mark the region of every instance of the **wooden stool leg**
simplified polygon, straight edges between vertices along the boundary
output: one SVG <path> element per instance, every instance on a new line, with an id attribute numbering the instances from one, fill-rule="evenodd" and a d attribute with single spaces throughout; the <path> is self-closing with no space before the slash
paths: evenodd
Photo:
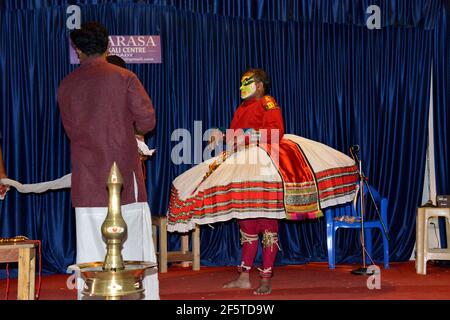
<path id="1" fill-rule="evenodd" d="M 31 248 L 33 249 L 30 249 L 30 262 L 29 267 L 30 277 L 29 275 L 30 283 L 29 292 L 30 300 L 34 300 L 35 298 L 35 278 L 36 258 L 36 252 L 35 248 Z"/>
<path id="2" fill-rule="evenodd" d="M 159 258 L 160 272 L 162 273 L 166 273 L 167 271 L 167 219 L 165 218 L 161 218 L 159 240 L 159 247 L 160 245 L 159 254 Z"/>
<path id="3" fill-rule="evenodd" d="M 429 249 L 428 236 L 429 238 L 428 232 L 428 228 L 429 218 L 425 211 L 425 213 L 423 223 L 422 222 L 423 228 L 423 250 L 422 263 L 423 269 L 422 274 L 426 275 L 427 263 L 428 258 L 427 254 Z"/>
<path id="4" fill-rule="evenodd" d="M 420 208 L 417 210 L 416 225 L 416 273 L 421 274 L 425 274 L 424 261 L 424 245 L 428 245 L 424 241 L 424 233 L 426 228 L 425 223 L 425 213 L 424 209 Z"/>
<path id="5" fill-rule="evenodd" d="M 445 228 L 447 229 L 445 229 L 447 241 L 447 248 L 450 248 L 450 217 L 446 217 L 445 220 L 446 221 Z"/>
<path id="6" fill-rule="evenodd" d="M 197 271 L 200 270 L 200 226 L 196 225 L 192 235 L 192 241 L 193 261 L 193 270 Z"/>
<path id="7" fill-rule="evenodd" d="M 19 251 L 19 262 L 18 271 L 19 275 L 18 280 L 18 300 L 34 300 L 34 296 L 35 268 L 35 249 L 25 248 L 20 248 Z"/>
<path id="8" fill-rule="evenodd" d="M 154 225 L 152 225 L 152 239 L 154 247 L 155 253 L 157 253 L 159 249 L 158 250 L 157 235 L 157 231 L 158 231 L 156 226 Z"/>
<path id="9" fill-rule="evenodd" d="M 181 251 L 185 254 L 189 252 L 189 233 L 187 233 L 181 235 Z M 190 263 L 189 261 L 185 261 L 181 263 L 182 268 L 183 267 L 189 267 Z"/>

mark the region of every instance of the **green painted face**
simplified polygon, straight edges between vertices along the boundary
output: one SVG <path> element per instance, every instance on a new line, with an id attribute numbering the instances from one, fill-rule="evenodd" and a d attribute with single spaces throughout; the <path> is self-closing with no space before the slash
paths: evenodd
<path id="1" fill-rule="evenodd" d="M 253 76 L 253 74 L 249 74 L 248 76 L 247 74 L 242 77 L 240 90 L 242 99 L 246 99 L 252 97 L 256 92 L 256 80 Z"/>

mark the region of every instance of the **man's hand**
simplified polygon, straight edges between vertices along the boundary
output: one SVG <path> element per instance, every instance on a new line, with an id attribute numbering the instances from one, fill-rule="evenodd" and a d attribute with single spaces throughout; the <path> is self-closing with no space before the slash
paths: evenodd
<path id="1" fill-rule="evenodd" d="M 140 161 L 144 161 L 148 159 L 148 156 L 142 154 L 140 150 L 139 149 L 139 153 Z M 136 139 L 141 141 L 144 142 L 145 142 L 144 136 L 139 134 L 135 134 Z"/>

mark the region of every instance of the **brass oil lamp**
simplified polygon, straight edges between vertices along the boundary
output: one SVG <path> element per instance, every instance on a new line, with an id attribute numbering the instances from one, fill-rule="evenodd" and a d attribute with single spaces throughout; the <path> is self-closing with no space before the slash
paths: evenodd
<path id="1" fill-rule="evenodd" d="M 137 261 L 123 261 L 122 254 L 122 247 L 127 235 L 127 226 L 122 216 L 120 202 L 120 196 L 123 183 L 123 180 L 116 163 L 114 161 L 107 182 L 109 193 L 109 199 L 108 212 L 101 228 L 101 232 L 107 248 L 107 252 L 103 262 L 96 262 L 86 263 L 75 265 L 79 270 L 84 281 L 83 295 L 91 297 L 103 297 L 107 300 L 119 300 L 125 296 L 138 294 L 143 295 L 144 290 L 142 282 L 145 274 L 150 268 L 153 273 L 157 272 L 157 263 Z"/>

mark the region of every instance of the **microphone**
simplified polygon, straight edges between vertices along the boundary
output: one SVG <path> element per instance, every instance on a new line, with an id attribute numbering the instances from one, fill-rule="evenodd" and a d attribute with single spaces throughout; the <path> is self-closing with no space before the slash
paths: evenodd
<path id="1" fill-rule="evenodd" d="M 360 148 L 360 146 L 358 145 L 352 145 L 350 148 L 350 152 L 353 159 L 357 164 L 359 161 L 357 153 L 359 152 Z"/>
<path id="2" fill-rule="evenodd" d="M 359 145 L 355 145 L 351 146 L 351 150 L 354 154 L 354 152 L 358 152 L 360 149 Z"/>

